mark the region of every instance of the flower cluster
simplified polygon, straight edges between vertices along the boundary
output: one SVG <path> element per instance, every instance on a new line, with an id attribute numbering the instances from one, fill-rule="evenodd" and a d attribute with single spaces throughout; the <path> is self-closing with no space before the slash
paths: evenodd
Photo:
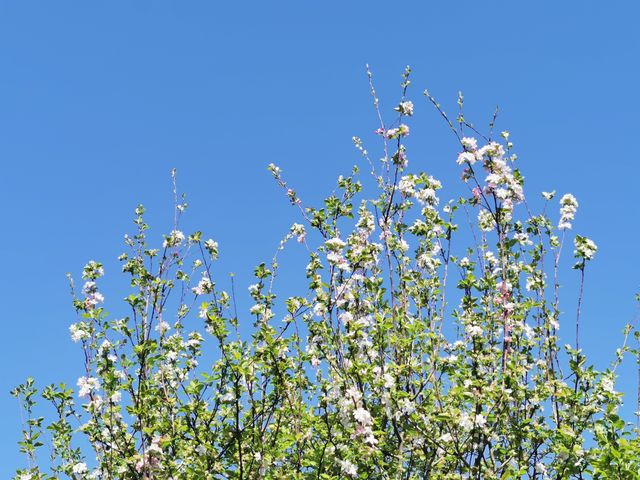
<path id="1" fill-rule="evenodd" d="M 413 102 L 409 101 L 404 101 L 399 103 L 397 107 L 395 107 L 395 111 L 399 112 L 400 114 L 408 116 L 412 116 L 414 112 L 414 106 Z"/>
<path id="2" fill-rule="evenodd" d="M 467 166 L 463 173 L 463 180 L 469 182 L 472 178 L 475 185 L 472 189 L 474 202 L 481 204 L 485 208 L 492 206 L 485 196 L 491 196 L 499 205 L 495 212 L 493 222 L 489 217 L 490 212 L 480 210 L 478 218 L 480 228 L 485 231 L 489 231 L 494 228 L 495 218 L 501 216 L 508 221 L 512 217 L 514 206 L 524 201 L 524 194 L 522 184 L 522 178 L 518 171 L 512 169 L 506 161 L 514 162 L 517 157 L 511 154 L 507 159 L 504 146 L 496 142 L 490 142 L 479 149 L 477 141 L 474 137 L 465 137 L 460 140 L 463 148 L 457 159 L 458 164 Z M 487 174 L 483 183 L 478 179 L 472 166 L 480 161 Z M 508 143 L 509 149 L 512 143 Z"/>
<path id="3" fill-rule="evenodd" d="M 184 233 L 178 230 L 173 230 L 168 236 L 166 236 L 163 244 L 163 248 L 176 247 L 180 246 L 185 239 Z"/>
<path id="4" fill-rule="evenodd" d="M 403 137 L 405 137 L 409 135 L 410 130 L 408 126 L 404 124 L 400 124 L 397 128 L 391 128 L 387 130 L 381 129 L 376 130 L 377 134 L 381 135 L 387 139 L 397 139 Z"/>
<path id="5" fill-rule="evenodd" d="M 197 286 L 192 288 L 193 293 L 197 295 L 205 295 L 213 292 L 214 285 L 210 279 L 207 273 L 204 273 L 202 277 Z"/>
<path id="6" fill-rule="evenodd" d="M 561 197 L 560 202 L 560 219 L 557 227 L 561 230 L 566 230 L 572 228 L 571 222 L 574 220 L 575 214 L 579 205 L 575 197 L 571 194 L 567 193 Z"/>
<path id="7" fill-rule="evenodd" d="M 577 259 L 587 261 L 591 260 L 594 256 L 597 250 L 596 244 L 589 238 L 578 235 L 575 237 L 574 244 L 575 246 L 574 255 Z"/>

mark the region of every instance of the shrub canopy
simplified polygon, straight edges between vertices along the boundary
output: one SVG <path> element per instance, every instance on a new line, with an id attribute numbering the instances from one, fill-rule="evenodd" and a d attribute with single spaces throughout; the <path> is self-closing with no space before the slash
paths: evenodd
<path id="1" fill-rule="evenodd" d="M 90 261 L 82 271 L 83 287 L 72 295 L 79 320 L 70 327 L 71 338 L 81 346 L 84 371 L 75 391 L 63 384 L 47 386 L 40 394 L 53 405 L 55 413 L 50 423 L 36 415 L 37 390 L 32 379 L 13 390 L 27 413 L 21 447 L 29 466 L 16 472 L 16 479 L 72 478 L 77 479 L 498 479 L 640 478 L 640 446 L 636 432 L 617 415 L 622 396 L 614 390 L 615 370 L 630 345 L 618 349 L 611 367 L 602 373 L 589 366 L 579 347 L 580 295 L 575 321 L 576 345 L 559 347 L 557 333 L 561 321 L 558 276 L 563 245 L 573 243 L 575 268 L 582 281 L 598 247 L 588 237 L 569 235 L 578 204 L 573 195 L 543 192 L 545 209 L 535 214 L 528 203 L 509 132 L 480 134 L 464 117 L 462 96 L 459 116 L 452 121 L 426 91 L 425 98 L 435 106 L 459 141 L 459 152 L 452 152 L 451 168 L 459 168 L 469 194 L 456 200 L 442 201 L 442 184 L 427 173 L 410 171 L 408 143 L 414 105 L 407 97 L 410 69 L 405 70 L 393 124 L 385 123 L 372 82 L 371 91 L 378 118 L 382 160 L 373 162 L 361 138 L 353 138 L 366 166 L 363 180 L 358 168 L 338 180 L 336 189 L 319 207 L 305 205 L 274 164 L 268 168 L 300 215 L 277 249 L 295 240 L 308 249 L 307 286 L 288 298 L 275 295 L 277 257 L 255 268 L 255 283 L 248 288 L 254 303 L 249 312 L 237 311 L 234 292 L 222 291 L 215 268 L 219 244 L 197 232 L 186 234 L 180 230 L 180 217 L 187 205 L 176 197 L 175 225 L 159 247 L 148 238 L 142 205 L 135 212 L 136 231 L 125 239 L 127 250 L 119 258 L 131 287 L 126 318 L 110 318 L 99 286 L 104 273 L 101 263 Z M 41 465 L 36 454 L 46 436 L 50 460 Z M 575 324 L 563 314 L 562 321 L 570 331 Z M 473 239 L 465 249 L 457 239 Z"/>

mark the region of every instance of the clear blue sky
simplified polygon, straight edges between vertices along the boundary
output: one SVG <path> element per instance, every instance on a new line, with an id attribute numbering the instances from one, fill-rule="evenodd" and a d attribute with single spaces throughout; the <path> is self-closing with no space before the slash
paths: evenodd
<path id="1" fill-rule="evenodd" d="M 15 451 L 20 429 L 17 405 L 7 391 L 30 374 L 42 384 L 62 380 L 72 384 L 81 373 L 81 351 L 69 339 L 67 327 L 74 319 L 65 278 L 67 270 L 77 275 L 87 259 L 105 262 L 107 304 L 116 315 L 124 284 L 116 258 L 122 250 L 122 234 L 130 232 L 133 207 L 140 202 L 147 205 L 155 236 L 171 227 L 170 168 L 179 168 L 179 183 L 191 203 L 184 229 L 200 228 L 220 242 L 223 259 L 218 270 L 237 273 L 240 285 L 246 285 L 253 265 L 271 256 L 279 239 L 297 217 L 264 169 L 269 162 L 277 162 L 304 199 L 318 199 L 332 188 L 335 177 L 360 160 L 351 143 L 352 135 L 368 135 L 376 126 L 362 66 L 368 61 L 374 70 L 384 106 L 390 109 L 397 98 L 401 69 L 408 63 L 414 68 L 412 98 L 417 105 L 410 146 L 411 162 L 457 190 L 456 144 L 420 93 L 427 87 L 452 112 L 457 90 L 465 91 L 468 118 L 484 124 L 498 103 L 503 110 L 497 127 L 511 130 L 531 197 L 550 189 L 573 192 L 581 203 L 574 231 L 592 237 L 601 247 L 587 276 L 582 345 L 602 367 L 621 338 L 620 328 L 636 314 L 633 296 L 638 289 L 638 181 L 640 170 L 637 152 L 640 72 L 637 2 L 479 1 L 437 2 L 286 2 L 138 1 L 82 2 L 13 0 L 0 3 L 0 145 L 2 226 L 0 293 L 3 332 L 0 371 L 0 478 L 7 478 L 22 461 Z M 565 308 L 572 318 L 575 306 L 575 272 L 566 273 Z M 636 380 L 633 368 L 626 368 L 620 384 L 632 403 Z"/>

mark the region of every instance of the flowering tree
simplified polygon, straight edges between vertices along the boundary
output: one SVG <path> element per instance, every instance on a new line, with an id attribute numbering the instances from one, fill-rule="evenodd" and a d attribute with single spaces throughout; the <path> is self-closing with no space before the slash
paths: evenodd
<path id="1" fill-rule="evenodd" d="M 615 371 L 626 352 L 638 353 L 625 342 L 608 370 L 598 373 L 579 350 L 580 295 L 575 322 L 575 346 L 558 347 L 557 330 L 567 317 L 561 316 L 558 279 L 560 257 L 579 204 L 571 194 L 561 196 L 559 208 L 534 214 L 527 203 L 508 131 L 493 139 L 493 121 L 485 137 L 466 121 L 459 97 L 460 114 L 453 122 L 426 91 L 426 95 L 460 142 L 457 162 L 469 194 L 457 200 L 440 202 L 441 183 L 426 173 L 408 173 L 407 142 L 414 105 L 406 96 L 411 71 L 406 68 L 395 124 L 386 124 L 369 74 L 383 152 L 381 163 L 374 163 L 360 138 L 353 138 L 374 180 L 374 193 L 366 190 L 357 170 L 338 179 L 337 190 L 318 207 L 305 206 L 274 164 L 268 168 L 302 216 L 282 240 L 279 251 L 293 238 L 308 248 L 307 289 L 278 300 L 274 288 L 278 259 L 255 267 L 256 283 L 248 288 L 255 303 L 248 312 L 238 312 L 234 296 L 216 286 L 217 243 L 197 232 L 185 236 L 178 224 L 186 205 L 176 197 L 175 225 L 158 250 L 149 244 L 143 206 L 136 208 L 135 233 L 126 237 L 127 251 L 119 257 L 132 289 L 126 300 L 130 313 L 124 318 L 109 318 L 99 286 L 104 267 L 94 260 L 83 267 L 83 287 L 73 298 L 79 321 L 70 327 L 71 338 L 82 346 L 84 370 L 76 392 L 64 385 L 46 387 L 40 395 L 54 406 L 55 416 L 49 424 L 35 414 L 38 392 L 31 379 L 14 390 L 26 414 L 21 448 L 29 461 L 14 479 L 349 479 L 503 479 L 640 479 L 640 442 L 635 431 L 616 414 L 622 398 L 614 389 Z M 575 265 L 582 281 L 597 249 L 592 240 L 578 234 L 573 240 Z M 451 240 L 465 229 L 473 240 L 467 249 L 455 251 Z M 45 437 L 50 456 L 45 469 L 36 457 Z M 205 368 L 198 366 L 203 353 L 214 362 Z M 555 192 L 542 192 L 546 203 L 553 206 Z M 636 333 L 628 326 L 625 339 Z"/>

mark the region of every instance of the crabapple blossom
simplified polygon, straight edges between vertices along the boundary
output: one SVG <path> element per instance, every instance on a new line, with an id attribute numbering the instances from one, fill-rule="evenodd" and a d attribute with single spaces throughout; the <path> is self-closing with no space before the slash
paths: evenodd
<path id="1" fill-rule="evenodd" d="M 77 386 L 79 387 L 78 396 L 82 398 L 88 396 L 92 392 L 100 388 L 100 383 L 98 379 L 93 377 L 86 377 L 84 376 L 79 378 L 77 382 Z"/>
<path id="2" fill-rule="evenodd" d="M 396 106 L 394 110 L 395 110 L 403 115 L 412 116 L 414 111 L 414 106 L 412 102 L 410 101 L 403 101 L 405 102 L 400 102 L 397 107 Z"/>
<path id="3" fill-rule="evenodd" d="M 461 139 L 461 143 L 465 150 L 469 152 L 473 152 L 477 150 L 477 141 L 475 138 L 471 137 L 464 137 Z"/>
<path id="4" fill-rule="evenodd" d="M 587 261 L 592 259 L 597 251 L 597 247 L 595 243 L 589 238 L 578 235 L 575 238 L 574 243 L 575 247 L 574 254 L 575 257 L 584 261 Z"/>
<path id="5" fill-rule="evenodd" d="M 577 211 L 578 203 L 576 199 L 572 194 L 566 194 L 561 197 L 560 202 L 560 220 L 557 227 L 561 230 L 571 229 L 572 225 L 571 223 L 574 219 L 576 211 Z"/>
<path id="6" fill-rule="evenodd" d="M 492 214 L 486 210 L 479 210 L 478 215 L 478 226 L 482 231 L 489 232 L 495 229 L 495 221 Z"/>
<path id="7" fill-rule="evenodd" d="M 215 260 L 218 256 L 218 243 L 211 239 L 208 239 L 204 244 L 204 246 L 207 251 L 210 255 L 211 259 Z"/>
<path id="8" fill-rule="evenodd" d="M 184 233 L 178 230 L 173 230 L 165 239 L 163 245 L 164 248 L 171 247 L 176 247 L 180 246 L 185 239 Z"/>
<path id="9" fill-rule="evenodd" d="M 197 286 L 192 288 L 193 293 L 197 295 L 204 295 L 212 292 L 214 286 L 209 277 L 205 273 L 202 277 Z"/>
<path id="10" fill-rule="evenodd" d="M 73 342 L 77 342 L 81 340 L 89 339 L 91 336 L 88 325 L 83 322 L 80 322 L 70 325 L 69 329 Z"/>
<path id="11" fill-rule="evenodd" d="M 81 462 L 74 465 L 72 470 L 74 474 L 81 474 L 86 473 L 88 470 L 86 463 Z"/>
<path id="12" fill-rule="evenodd" d="M 346 475 L 351 477 L 355 477 L 358 473 L 358 471 L 357 466 L 348 460 L 340 460 L 339 462 L 342 473 Z"/>

